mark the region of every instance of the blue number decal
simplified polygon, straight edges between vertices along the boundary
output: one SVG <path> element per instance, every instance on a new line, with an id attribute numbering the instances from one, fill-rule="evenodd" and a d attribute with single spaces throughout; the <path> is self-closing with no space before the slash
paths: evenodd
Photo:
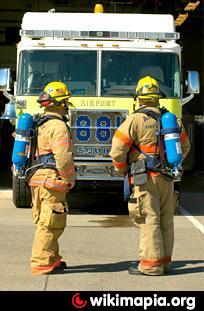
<path id="1" fill-rule="evenodd" d="M 77 131 L 76 136 L 79 141 L 87 142 L 90 138 L 90 130 L 91 122 L 89 117 L 84 115 L 82 115 L 77 118 Z"/>
<path id="2" fill-rule="evenodd" d="M 118 128 L 122 122 L 122 118 L 119 114 L 117 117 L 116 115 L 115 125 L 116 123 L 116 128 Z"/>
<path id="3" fill-rule="evenodd" d="M 106 142 L 110 140 L 111 134 L 111 128 L 110 130 L 111 125 L 111 121 L 109 117 L 107 116 L 99 116 L 96 120 L 96 139 L 100 142 Z M 77 118 L 76 123 L 77 129 L 76 133 L 76 137 L 79 141 L 83 142 L 87 142 L 90 139 L 91 135 L 91 118 L 86 115 L 82 115 Z M 119 115 L 115 117 L 115 123 L 117 129 L 120 125 L 122 121 L 122 117 Z"/>
<path id="4" fill-rule="evenodd" d="M 110 121 L 109 117 L 105 116 L 101 116 L 99 117 L 98 117 L 96 122 L 97 128 L 96 133 L 96 137 L 99 142 L 105 142 L 109 140 L 110 138 Z"/>

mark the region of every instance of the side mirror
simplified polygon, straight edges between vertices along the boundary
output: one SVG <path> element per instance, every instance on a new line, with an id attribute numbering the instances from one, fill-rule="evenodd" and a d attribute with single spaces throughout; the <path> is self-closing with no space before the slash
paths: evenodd
<path id="1" fill-rule="evenodd" d="M 199 73 L 196 71 L 188 71 L 188 76 L 186 82 L 187 89 L 186 93 L 191 94 L 199 94 L 200 92 L 200 88 Z"/>
<path id="2" fill-rule="evenodd" d="M 10 89 L 10 76 L 11 78 L 10 72 L 10 68 L 0 68 L 0 91 L 9 91 Z"/>

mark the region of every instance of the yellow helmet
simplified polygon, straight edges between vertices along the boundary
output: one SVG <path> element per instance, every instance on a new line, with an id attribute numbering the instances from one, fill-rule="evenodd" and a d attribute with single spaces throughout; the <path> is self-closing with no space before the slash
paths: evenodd
<path id="1" fill-rule="evenodd" d="M 136 97 L 143 99 L 150 99 L 162 98 L 162 94 L 160 92 L 158 82 L 153 78 L 149 76 L 147 76 L 145 77 L 140 79 L 136 87 Z"/>
<path id="2" fill-rule="evenodd" d="M 69 98 L 70 97 L 70 93 L 67 87 L 64 83 L 60 82 L 51 82 L 46 85 L 43 92 L 40 95 L 37 101 L 38 102 L 42 105 L 40 106 L 46 107 L 52 104 L 56 105 L 60 105 L 63 101 L 64 100 Z"/>

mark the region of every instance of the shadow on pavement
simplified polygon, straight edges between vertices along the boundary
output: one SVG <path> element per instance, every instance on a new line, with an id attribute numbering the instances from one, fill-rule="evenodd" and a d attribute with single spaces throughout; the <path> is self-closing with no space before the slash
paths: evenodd
<path id="1" fill-rule="evenodd" d="M 71 266 L 66 270 L 65 270 L 60 274 L 81 273 L 95 273 L 114 272 L 118 272 L 128 270 L 131 265 L 138 263 L 139 262 L 133 261 L 121 261 L 123 262 L 119 262 L 104 264 L 91 264 L 85 265 Z M 172 270 L 165 274 L 165 276 L 177 275 L 188 274 L 204 272 L 204 260 L 185 260 L 181 261 L 174 261 L 172 264 Z M 202 264 L 202 266 L 198 266 L 198 264 Z"/>
<path id="2" fill-rule="evenodd" d="M 166 275 L 174 275 L 187 274 L 204 272 L 204 260 L 185 260 L 183 261 L 174 261 L 172 264 L 172 270 Z M 201 264 L 201 266 L 198 266 L 198 264 Z M 193 265 L 197 265 L 195 266 L 193 268 Z"/>
<path id="3" fill-rule="evenodd" d="M 125 262 L 120 262 L 104 264 L 91 264 L 85 265 L 71 266 L 66 270 L 63 271 L 62 274 L 75 273 L 80 273 L 87 272 L 91 273 L 100 272 L 102 273 L 107 272 L 116 272 L 128 270 L 129 266 L 136 262 L 130 261 L 123 261 Z"/>

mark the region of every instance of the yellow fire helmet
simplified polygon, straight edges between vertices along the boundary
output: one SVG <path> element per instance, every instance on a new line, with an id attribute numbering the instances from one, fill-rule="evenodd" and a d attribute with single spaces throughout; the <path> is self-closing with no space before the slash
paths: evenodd
<path id="1" fill-rule="evenodd" d="M 163 97 L 160 91 L 158 83 L 155 79 L 149 76 L 147 76 L 145 77 L 140 79 L 136 87 L 136 97 L 143 99 L 150 99 L 148 100 L 155 99 L 159 98 L 158 99 Z"/>
<path id="2" fill-rule="evenodd" d="M 43 92 L 40 95 L 37 101 L 42 107 L 46 107 L 50 105 L 59 105 L 64 101 L 62 100 L 68 99 L 71 95 L 67 87 L 64 83 L 60 82 L 51 82 L 46 85 Z"/>

